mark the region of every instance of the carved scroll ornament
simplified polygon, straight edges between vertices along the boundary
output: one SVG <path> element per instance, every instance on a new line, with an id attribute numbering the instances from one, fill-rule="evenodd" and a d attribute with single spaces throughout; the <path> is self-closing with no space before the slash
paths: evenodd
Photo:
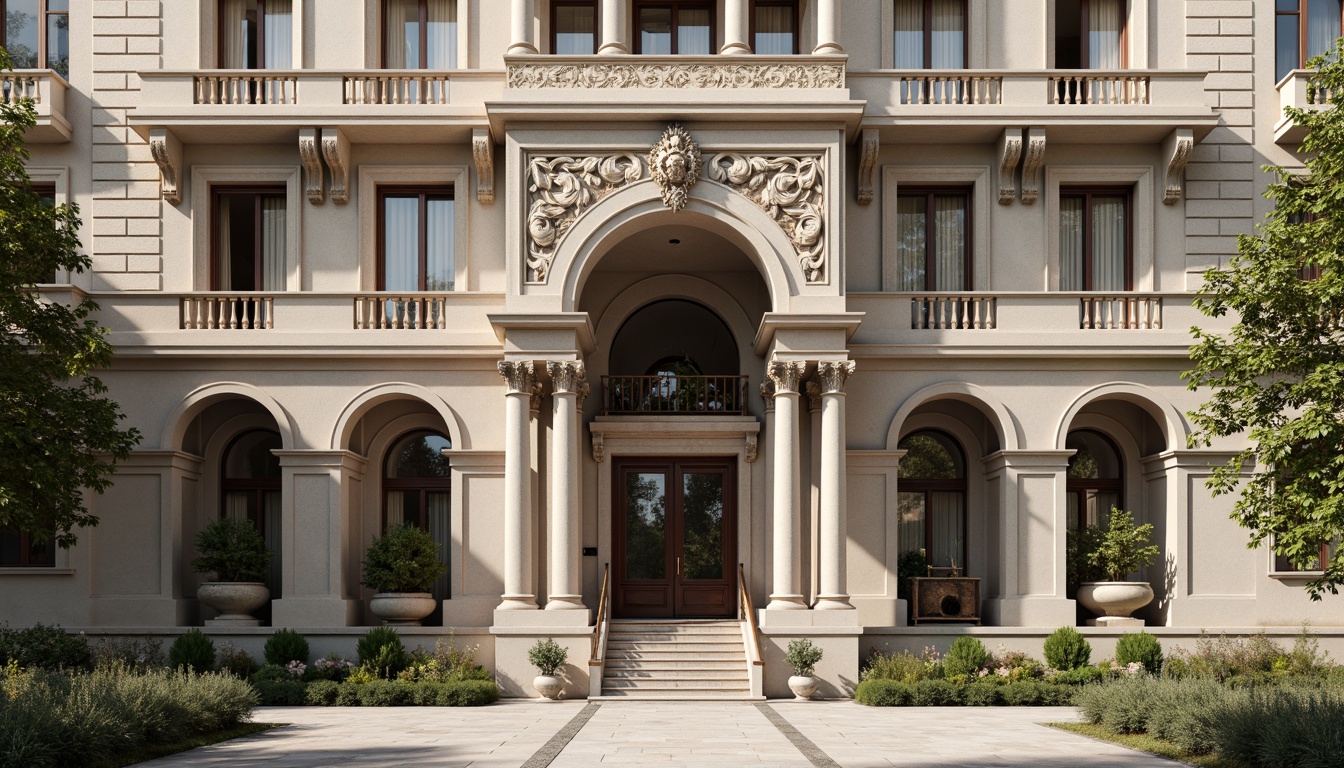
<path id="1" fill-rule="evenodd" d="M 527 223 L 527 282 L 532 283 L 546 283 L 559 241 L 585 210 L 615 190 L 644 177 L 643 160 L 632 154 L 612 154 L 603 156 L 579 157 L 533 158 L 529 164 L 529 209 Z"/>
<path id="2" fill-rule="evenodd" d="M 525 89 L 550 88 L 597 88 L 608 89 L 631 88 L 683 89 L 696 88 L 749 89 L 845 88 L 845 70 L 842 64 L 742 63 L 651 63 L 533 64 L 510 64 L 507 69 L 507 87 Z"/>
<path id="3" fill-rule="evenodd" d="M 753 201 L 775 220 L 789 237 L 797 253 L 798 261 L 808 283 L 825 282 L 824 179 L 820 157 L 789 157 L 747 156 L 736 154 L 719 154 L 710 161 L 707 174 L 710 179 L 725 184 Z"/>

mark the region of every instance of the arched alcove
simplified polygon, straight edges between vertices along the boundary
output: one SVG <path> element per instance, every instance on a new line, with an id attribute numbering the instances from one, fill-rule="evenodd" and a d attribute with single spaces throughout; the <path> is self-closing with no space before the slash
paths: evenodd
<path id="1" fill-rule="evenodd" d="M 716 376 L 737 375 L 740 369 L 737 343 L 724 320 L 700 303 L 681 299 L 664 299 L 646 305 L 628 317 L 612 339 L 609 358 L 609 372 L 614 375 L 652 375 L 666 372 Z"/>

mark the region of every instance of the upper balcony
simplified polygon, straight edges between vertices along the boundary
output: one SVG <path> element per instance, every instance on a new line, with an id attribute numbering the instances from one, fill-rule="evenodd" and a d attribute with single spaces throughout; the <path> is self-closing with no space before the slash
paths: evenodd
<path id="1" fill-rule="evenodd" d="M 65 114 L 68 83 L 61 75 L 52 70 L 14 70 L 0 74 L 0 99 L 12 104 L 25 99 L 32 99 L 36 110 L 36 125 L 25 134 L 25 140 L 32 143 L 63 143 L 71 140 L 72 127 Z"/>
<path id="2" fill-rule="evenodd" d="M 1329 106 L 1333 93 L 1328 89 L 1318 86 L 1314 81 L 1315 70 L 1298 69 L 1289 73 L 1277 85 L 1280 105 L 1279 118 L 1274 128 L 1275 142 L 1282 145 L 1298 145 L 1306 136 L 1306 129 L 1296 124 L 1284 114 L 1283 110 L 1288 107 L 1304 110 L 1318 110 Z"/>

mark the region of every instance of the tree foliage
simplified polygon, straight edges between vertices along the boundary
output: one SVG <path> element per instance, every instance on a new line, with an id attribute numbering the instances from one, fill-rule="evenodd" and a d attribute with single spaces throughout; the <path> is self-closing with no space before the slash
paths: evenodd
<path id="1" fill-rule="evenodd" d="M 24 164 L 29 156 L 23 145 L 23 133 L 37 121 L 31 100 L 0 104 L 0 482 L 0 526 L 28 530 L 41 541 L 52 535 L 63 548 L 77 541 L 73 528 L 97 525 L 97 519 L 83 504 L 83 488 L 100 493 L 107 488 L 117 460 L 126 458 L 139 439 L 137 430 L 119 428 L 123 416 L 116 404 L 103 396 L 107 389 L 93 371 L 111 364 L 112 348 L 91 316 L 98 306 L 85 297 L 67 302 L 43 298 L 32 286 L 64 271 L 81 272 L 91 263 L 80 249 L 78 211 L 74 205 L 52 205 L 33 190 Z M 0 50 L 0 68 L 9 69 L 9 58 Z"/>
<path id="2" fill-rule="evenodd" d="M 1212 397 L 1191 415 L 1195 426 L 1191 446 L 1209 446 L 1216 438 L 1237 437 L 1247 445 L 1215 470 L 1208 483 L 1214 495 L 1239 493 L 1231 516 L 1251 532 L 1251 547 L 1271 540 L 1274 550 L 1305 570 L 1325 542 L 1335 542 L 1344 532 L 1344 233 L 1344 109 L 1344 52 L 1337 47 L 1329 59 L 1314 59 L 1313 93 L 1332 94 L 1329 105 L 1319 109 L 1285 109 L 1288 118 L 1308 131 L 1301 147 L 1306 173 L 1267 165 L 1274 179 L 1265 193 L 1275 206 L 1254 234 L 1239 237 L 1239 252 L 1226 269 L 1205 272 L 1206 288 L 1195 304 L 1206 316 L 1236 318 L 1229 333 L 1194 331 L 1193 368 L 1185 374 L 1190 389 L 1210 388 Z M 1344 576 L 1344 555 L 1336 550 L 1320 577 L 1306 584 L 1313 600 L 1324 591 L 1335 593 Z"/>

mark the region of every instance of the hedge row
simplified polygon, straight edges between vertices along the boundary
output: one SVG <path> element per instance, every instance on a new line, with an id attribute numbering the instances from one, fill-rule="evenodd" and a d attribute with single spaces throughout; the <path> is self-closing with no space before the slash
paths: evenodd
<path id="1" fill-rule="evenodd" d="M 946 679 L 926 679 L 911 683 L 882 679 L 871 679 L 861 682 L 856 691 L 855 699 L 858 703 L 874 706 L 1054 706 L 1072 704 L 1076 689 L 1072 686 L 1031 679 L 1020 680 L 1007 683 L 973 682 L 959 685 Z"/>

